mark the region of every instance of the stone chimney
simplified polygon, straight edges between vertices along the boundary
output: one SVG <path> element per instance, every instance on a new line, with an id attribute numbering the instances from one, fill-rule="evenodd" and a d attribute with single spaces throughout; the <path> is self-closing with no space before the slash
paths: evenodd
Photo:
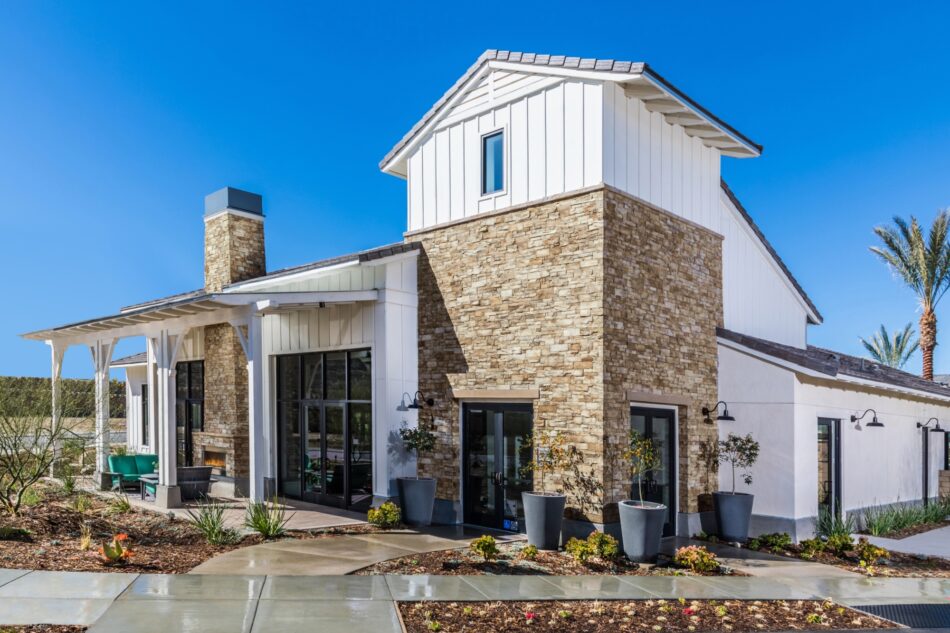
<path id="1" fill-rule="evenodd" d="M 236 495 L 246 495 L 249 478 L 248 407 L 246 358 L 236 333 L 230 324 L 222 323 L 204 327 L 204 430 L 194 433 L 193 465 L 213 465 L 217 473 L 233 477 Z M 205 253 L 204 276 L 206 292 L 216 292 L 229 285 L 266 274 L 262 201 L 261 195 L 226 187 L 205 197 Z"/>
<path id="2" fill-rule="evenodd" d="M 205 258 L 204 269 L 205 291 L 217 292 L 227 285 L 263 275 L 266 273 L 262 200 L 260 195 L 226 187 L 205 197 Z"/>

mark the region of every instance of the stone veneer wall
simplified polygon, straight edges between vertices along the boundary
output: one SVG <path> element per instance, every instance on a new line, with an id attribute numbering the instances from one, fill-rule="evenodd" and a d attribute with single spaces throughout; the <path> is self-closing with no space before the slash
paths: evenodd
<path id="1" fill-rule="evenodd" d="M 688 404 L 678 406 L 678 511 L 697 512 L 699 495 L 716 489 L 716 471 L 701 459 L 704 445 L 711 446 L 718 438 L 717 425 L 703 422 L 702 407 L 718 402 L 718 355 L 715 329 L 722 324 L 722 238 L 718 234 L 614 190 L 605 191 L 606 238 L 604 255 L 605 275 L 605 421 L 610 459 L 605 477 L 606 497 L 611 515 L 615 510 L 615 502 L 630 497 L 630 479 L 622 466 L 619 452 L 629 430 L 629 392 L 650 393 L 676 397 Z"/>
<path id="2" fill-rule="evenodd" d="M 945 497 L 950 498 L 950 470 L 941 470 L 938 475 L 939 477 L 938 493 L 941 498 Z"/>
<path id="3" fill-rule="evenodd" d="M 538 388 L 539 396 L 534 402 L 534 432 L 561 431 L 585 456 L 584 470 L 599 488 L 569 502 L 574 514 L 595 522 L 616 521 L 616 501 L 627 496 L 619 450 L 630 429 L 626 389 L 690 395 L 697 407 L 716 400 L 716 326 L 721 320 L 721 239 L 710 231 L 605 187 L 545 203 L 484 216 L 410 236 L 424 246 L 419 262 L 419 389 L 436 400 L 432 414 L 439 440 L 435 452 L 419 457 L 419 474 L 438 477 L 438 498 L 460 501 L 460 404 L 451 394 L 458 389 Z M 715 426 L 701 426 L 694 405 L 680 409 L 682 510 L 695 509 L 697 491 L 704 488 L 703 471 L 688 458 L 696 442 L 715 435 Z M 545 489 L 556 490 L 570 477 L 558 472 L 545 478 Z"/>
<path id="4" fill-rule="evenodd" d="M 217 324 L 205 327 L 204 382 L 204 432 L 195 434 L 195 464 L 203 463 L 205 450 L 226 454 L 226 475 L 234 478 L 239 491 L 245 487 L 249 472 L 249 459 L 247 373 L 246 357 L 236 333 L 230 324 Z M 225 211 L 205 221 L 205 291 L 215 292 L 227 285 L 266 274 L 263 219 L 254 219 Z"/>

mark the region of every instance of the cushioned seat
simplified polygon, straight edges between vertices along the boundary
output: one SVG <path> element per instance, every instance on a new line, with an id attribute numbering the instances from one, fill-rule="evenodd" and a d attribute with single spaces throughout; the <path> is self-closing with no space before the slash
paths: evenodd
<path id="1" fill-rule="evenodd" d="M 155 466 L 157 462 L 157 455 L 151 454 L 140 454 L 136 455 L 112 455 L 108 456 L 109 473 L 112 477 L 113 488 L 135 487 L 138 483 L 140 476 L 144 474 L 151 474 L 155 472 Z"/>

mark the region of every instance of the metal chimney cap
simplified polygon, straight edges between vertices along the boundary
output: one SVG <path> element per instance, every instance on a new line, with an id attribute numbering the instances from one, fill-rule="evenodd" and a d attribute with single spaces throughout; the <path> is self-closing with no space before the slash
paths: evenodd
<path id="1" fill-rule="evenodd" d="M 262 195 L 230 187 L 226 187 L 205 196 L 205 218 L 227 210 L 239 211 L 263 217 L 263 210 Z"/>

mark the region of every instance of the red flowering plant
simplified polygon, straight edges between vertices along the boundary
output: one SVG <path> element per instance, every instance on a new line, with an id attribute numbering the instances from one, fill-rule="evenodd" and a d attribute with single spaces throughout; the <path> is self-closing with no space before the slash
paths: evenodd
<path id="1" fill-rule="evenodd" d="M 122 533 L 114 535 L 111 541 L 102 545 L 98 551 L 102 562 L 106 565 L 118 565 L 126 563 L 134 554 L 133 550 L 126 544 L 129 535 Z"/>
<path id="2" fill-rule="evenodd" d="M 537 617 L 535 613 L 531 611 L 527 611 L 525 614 L 525 618 L 527 622 L 531 622 Z"/>

